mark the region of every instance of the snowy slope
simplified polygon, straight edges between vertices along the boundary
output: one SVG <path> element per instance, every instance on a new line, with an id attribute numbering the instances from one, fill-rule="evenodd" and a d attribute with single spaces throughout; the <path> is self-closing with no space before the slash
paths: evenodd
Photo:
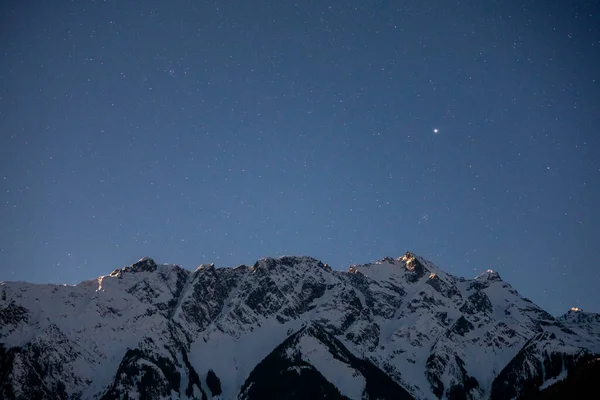
<path id="1" fill-rule="evenodd" d="M 0 282 L 0 398 L 121 398 L 125 393 L 131 398 L 221 398 L 276 398 L 283 393 L 269 392 L 264 380 L 279 370 L 291 383 L 282 389 L 301 397 L 305 386 L 317 387 L 329 398 L 385 398 L 393 393 L 409 398 L 463 398 L 482 399 L 527 396 L 566 378 L 575 367 L 600 353 L 600 316 L 575 309 L 556 319 L 518 293 L 496 273 L 488 270 L 473 280 L 449 275 L 432 263 L 410 253 L 396 259 L 387 257 L 375 263 L 351 266 L 347 272 L 335 271 L 312 257 L 264 258 L 251 267 L 217 268 L 211 264 L 189 271 L 170 264 L 157 265 L 151 258 L 75 286 L 30 284 L 19 282 Z M 388 392 L 374 393 L 370 382 L 382 382 L 389 379 Z M 210 370 L 219 383 L 218 396 L 206 381 Z"/>
<path id="2" fill-rule="evenodd" d="M 338 340 L 317 323 L 310 323 L 291 335 L 277 347 L 255 367 L 244 384 L 240 395 L 240 399 L 289 398 L 309 398 L 392 399 L 397 400 L 412 399 L 411 395 L 371 362 L 357 358 Z"/>

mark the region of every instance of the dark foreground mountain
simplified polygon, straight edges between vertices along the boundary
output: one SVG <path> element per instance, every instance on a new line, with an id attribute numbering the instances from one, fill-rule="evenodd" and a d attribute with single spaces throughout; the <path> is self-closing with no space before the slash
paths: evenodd
<path id="1" fill-rule="evenodd" d="M 174 265 L 159 265 L 147 257 L 128 267 L 74 286 L 40 285 L 17 282 L 0 282 L 0 399 L 248 399 L 546 399 L 565 398 L 565 393 L 576 394 L 578 399 L 593 391 L 600 361 L 600 316 L 574 309 L 557 319 L 520 295 L 495 272 L 488 271 L 474 279 L 455 278 L 424 259 L 409 253 L 397 259 L 386 258 L 376 263 L 350 267 L 347 272 L 335 271 L 312 257 L 264 258 L 251 267 L 221 268 L 203 264 L 194 273 Z"/>

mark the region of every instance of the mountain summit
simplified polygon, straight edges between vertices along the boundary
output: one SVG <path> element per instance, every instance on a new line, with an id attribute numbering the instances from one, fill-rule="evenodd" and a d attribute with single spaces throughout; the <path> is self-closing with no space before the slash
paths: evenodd
<path id="1" fill-rule="evenodd" d="M 0 282 L 0 398 L 7 399 L 318 399 L 468 399 L 549 398 L 557 393 L 569 393 L 571 381 L 581 388 L 591 380 L 584 378 L 598 369 L 600 354 L 600 315 L 574 309 L 557 319 L 518 293 L 495 272 L 488 271 L 473 279 L 458 278 L 445 272 L 432 263 L 410 252 L 398 258 L 386 257 L 374 263 L 351 266 L 346 272 L 334 270 L 312 257 L 263 258 L 250 267 L 216 268 L 212 263 L 190 271 L 173 264 L 158 264 L 148 257 L 107 275 L 72 286 Z"/>

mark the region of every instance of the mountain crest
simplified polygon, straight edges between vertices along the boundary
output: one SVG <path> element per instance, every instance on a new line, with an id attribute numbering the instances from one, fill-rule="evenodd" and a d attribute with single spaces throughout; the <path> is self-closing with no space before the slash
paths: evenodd
<path id="1" fill-rule="evenodd" d="M 306 256 L 283 256 L 278 258 L 266 257 L 257 261 L 252 268 L 252 272 L 259 269 L 271 270 L 279 268 L 288 269 L 298 269 L 317 268 L 331 271 L 331 267 L 312 257 Z"/>
<path id="2" fill-rule="evenodd" d="M 425 266 L 420 261 L 416 255 L 410 252 L 406 252 L 403 256 L 399 257 L 397 260 L 403 262 L 407 270 L 413 272 L 425 272 L 425 271 L 429 272 Z"/>
<path id="3" fill-rule="evenodd" d="M 157 265 L 154 260 L 150 257 L 145 256 L 130 266 L 127 266 L 120 269 L 116 269 L 108 275 L 112 277 L 122 278 L 122 274 L 127 272 L 131 272 L 135 273 L 140 272 L 155 272 L 157 269 Z"/>
<path id="4" fill-rule="evenodd" d="M 498 272 L 489 269 L 475 278 L 478 280 L 487 281 L 502 281 L 502 280 Z"/>
<path id="5" fill-rule="evenodd" d="M 581 309 L 582 308 L 573 307 L 566 313 L 559 318 L 564 321 L 567 321 L 580 324 L 585 323 L 600 323 L 600 314 L 597 313 L 587 312 Z"/>
<path id="6" fill-rule="evenodd" d="M 132 272 L 152 272 L 156 271 L 157 267 L 157 265 L 154 260 L 150 257 L 144 257 L 139 260 L 136 263 L 132 264 L 130 268 Z"/>
<path id="7" fill-rule="evenodd" d="M 525 393 L 535 393 L 568 376 L 590 357 L 600 357 L 600 315 L 573 309 L 557 320 L 520 294 L 491 270 L 472 280 L 448 274 L 429 261 L 409 252 L 398 258 L 387 257 L 373 263 L 351 266 L 348 272 L 334 271 L 316 258 L 297 256 L 259 259 L 252 267 L 220 268 L 205 263 L 192 272 L 170 264 L 157 265 L 149 256 L 110 274 L 72 286 L 40 285 L 17 282 L 0 282 L 0 398 L 50 398 L 54 392 L 61 398 L 115 399 L 120 398 L 240 399 L 245 400 L 320 398 L 339 399 L 462 399 L 479 400 L 512 398 Z"/>
<path id="8" fill-rule="evenodd" d="M 215 264 L 213 263 L 209 263 L 211 264 L 203 264 L 199 265 L 196 269 L 196 271 L 207 270 L 214 270 L 215 268 Z"/>

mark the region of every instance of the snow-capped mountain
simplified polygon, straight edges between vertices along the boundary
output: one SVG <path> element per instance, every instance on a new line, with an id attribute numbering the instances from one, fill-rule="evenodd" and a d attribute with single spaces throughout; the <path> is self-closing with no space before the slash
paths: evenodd
<path id="1" fill-rule="evenodd" d="M 314 398 L 351 399 L 485 399 L 540 398 L 597 369 L 600 357 L 600 315 L 573 309 L 557 319 L 518 293 L 491 270 L 472 280 L 449 275 L 430 262 L 408 252 L 398 259 L 385 258 L 375 263 L 351 266 L 347 272 L 333 270 L 318 260 L 308 257 L 264 258 L 251 267 L 217 268 L 213 265 L 202 265 L 192 272 L 170 264 L 158 265 L 149 257 L 104 276 L 74 286 L 0 282 L 0 399 L 297 399 Z"/>

